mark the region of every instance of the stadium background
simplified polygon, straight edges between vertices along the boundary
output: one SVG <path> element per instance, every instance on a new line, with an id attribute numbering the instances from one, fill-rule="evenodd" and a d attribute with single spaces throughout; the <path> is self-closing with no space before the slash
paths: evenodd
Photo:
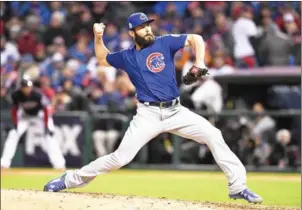
<path id="1" fill-rule="evenodd" d="M 159 35 L 170 33 L 194 33 L 202 35 L 207 44 L 206 63 L 211 73 L 210 79 L 202 81 L 192 88 L 184 87 L 181 83 L 181 77 L 192 64 L 193 52 L 187 49 L 179 51 L 176 55 L 176 70 L 183 105 L 203 114 L 222 131 L 227 143 L 246 165 L 255 166 L 257 171 L 272 165 L 279 169 L 295 169 L 300 166 L 301 137 L 301 118 L 300 114 L 301 100 L 300 78 L 301 52 L 301 2 L 142 2 L 1 2 L 0 14 L 1 56 L 1 146 L 5 140 L 6 134 L 11 127 L 9 114 L 10 104 L 10 94 L 18 85 L 20 78 L 26 76 L 31 78 L 51 102 L 57 127 L 56 135 L 67 159 L 67 167 L 77 167 L 111 151 L 117 146 L 135 110 L 135 90 L 122 70 L 99 66 L 94 56 L 92 27 L 94 22 L 103 22 L 107 25 L 103 40 L 110 51 L 131 47 L 132 41 L 127 34 L 126 18 L 133 12 L 142 11 L 157 19 L 152 26 L 154 34 Z M 132 163 L 143 164 L 202 164 L 203 168 L 215 163 L 207 147 L 163 133 L 142 150 Z M 50 166 L 42 146 L 39 125 L 34 124 L 24 137 L 14 161 L 14 166 Z M 242 18 L 256 29 L 250 32 L 253 36 L 248 36 L 246 31 L 242 30 Z"/>

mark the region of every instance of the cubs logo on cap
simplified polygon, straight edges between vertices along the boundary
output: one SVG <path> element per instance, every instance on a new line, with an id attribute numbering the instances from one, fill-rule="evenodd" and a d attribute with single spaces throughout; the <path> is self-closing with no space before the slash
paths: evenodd
<path id="1" fill-rule="evenodd" d="M 146 23 L 150 23 L 154 21 L 154 19 L 148 19 L 147 15 L 143 13 L 139 12 L 141 13 L 135 13 L 129 16 L 127 20 L 129 28 L 129 30 L 131 30 L 138 26 L 143 24 Z"/>

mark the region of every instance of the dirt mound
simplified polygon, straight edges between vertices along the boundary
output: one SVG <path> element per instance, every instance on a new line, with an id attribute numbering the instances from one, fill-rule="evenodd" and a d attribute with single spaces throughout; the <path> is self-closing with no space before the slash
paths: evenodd
<path id="1" fill-rule="evenodd" d="M 224 209 L 233 210 L 237 210 L 241 209 L 250 210 L 259 209 L 264 210 L 272 210 L 295 209 L 291 208 L 266 207 L 261 205 L 240 205 L 217 203 L 203 202 L 195 202 L 175 200 L 160 198 L 153 198 L 134 196 L 123 196 L 103 194 L 83 193 L 72 193 L 70 192 L 56 193 L 28 190 L 15 190 L 1 189 L 1 210 L 16 210 L 20 209 L 41 210 L 97 210 L 101 209 L 106 210 L 226 210 Z"/>

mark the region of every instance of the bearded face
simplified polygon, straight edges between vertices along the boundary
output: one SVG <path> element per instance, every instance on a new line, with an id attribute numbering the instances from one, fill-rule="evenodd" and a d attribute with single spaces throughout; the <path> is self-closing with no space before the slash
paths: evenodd
<path id="1" fill-rule="evenodd" d="M 147 35 L 143 36 L 138 35 L 135 31 L 135 35 L 134 40 L 141 48 L 144 48 L 149 46 L 153 43 L 154 39 L 154 35 L 151 33 L 145 34 Z"/>
<path id="2" fill-rule="evenodd" d="M 133 38 L 136 44 L 143 48 L 150 46 L 154 41 L 155 36 L 154 35 L 152 32 L 151 27 L 150 28 L 149 24 L 142 24 L 144 25 L 138 26 L 134 31 L 133 30 L 134 34 Z"/>

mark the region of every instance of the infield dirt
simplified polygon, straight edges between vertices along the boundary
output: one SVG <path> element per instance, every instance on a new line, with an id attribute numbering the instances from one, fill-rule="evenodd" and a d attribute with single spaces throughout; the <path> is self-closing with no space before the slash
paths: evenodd
<path id="1" fill-rule="evenodd" d="M 298 210 L 298 208 L 290 208 L 256 205 L 251 204 L 247 205 L 224 203 L 196 202 L 188 201 L 174 200 L 162 198 L 154 198 L 134 196 L 123 196 L 106 194 L 86 193 L 78 193 L 70 192 L 56 193 L 28 190 L 17 190 L 1 189 L 1 210 L 17 210 L 21 209 L 32 210 L 104 210 L 237 210 L 241 209 L 248 210 L 254 210 L 258 209 L 263 210 Z"/>

